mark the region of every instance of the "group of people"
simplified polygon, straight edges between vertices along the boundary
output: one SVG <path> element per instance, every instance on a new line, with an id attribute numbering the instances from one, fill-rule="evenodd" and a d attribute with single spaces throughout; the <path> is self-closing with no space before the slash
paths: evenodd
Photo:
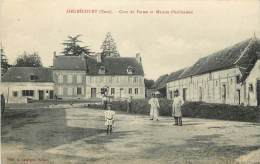
<path id="1" fill-rule="evenodd" d="M 174 93 L 174 95 L 172 107 L 172 116 L 174 117 L 175 121 L 174 125 L 182 126 L 182 115 L 181 108 L 184 103 L 184 101 L 182 97 L 179 94 L 178 90 L 177 89 Z M 104 112 L 105 118 L 105 125 L 107 128 L 106 132 L 108 133 L 112 133 L 113 126 L 115 119 L 115 111 L 111 110 L 111 104 L 109 104 L 105 101 L 103 101 L 104 105 L 104 109 L 108 109 Z M 159 110 L 160 106 L 158 98 L 159 93 L 154 93 L 148 103 L 149 103 L 150 107 L 150 120 L 154 120 L 159 121 Z"/>
<path id="2" fill-rule="evenodd" d="M 183 126 L 182 125 L 182 116 L 181 107 L 184 103 L 183 99 L 179 94 L 178 90 L 177 89 L 174 93 L 174 95 L 172 107 L 172 116 L 174 117 L 175 121 L 175 125 Z M 160 94 L 156 93 L 155 93 L 151 96 L 153 96 L 149 101 L 148 103 L 150 104 L 150 120 L 154 120 L 159 121 L 159 111 L 160 105 L 157 96 Z"/>

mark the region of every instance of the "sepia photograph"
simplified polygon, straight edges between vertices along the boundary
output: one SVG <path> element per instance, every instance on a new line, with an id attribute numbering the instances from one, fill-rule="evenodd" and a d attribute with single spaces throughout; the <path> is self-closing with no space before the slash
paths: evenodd
<path id="1" fill-rule="evenodd" d="M 260 0 L 254 0 L 103 0 L 0 0 L 0 40 L 1 74 L 0 88 L 1 100 L 1 164 L 180 164 L 260 164 L 260 158 Z"/>

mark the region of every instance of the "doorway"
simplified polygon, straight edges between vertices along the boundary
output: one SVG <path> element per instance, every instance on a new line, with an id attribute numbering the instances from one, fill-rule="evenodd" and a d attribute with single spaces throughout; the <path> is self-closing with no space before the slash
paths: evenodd
<path id="1" fill-rule="evenodd" d="M 39 90 L 38 92 L 39 96 L 39 100 L 43 100 L 44 98 L 44 91 L 43 90 Z"/>
<path id="2" fill-rule="evenodd" d="M 260 80 L 257 80 L 257 105 L 260 106 Z"/>
<path id="3" fill-rule="evenodd" d="M 226 101 L 226 85 L 224 83 L 222 86 L 222 101 L 225 105 Z"/>
<path id="4" fill-rule="evenodd" d="M 186 101 L 187 97 L 187 88 L 183 88 L 183 100 Z"/>
<path id="5" fill-rule="evenodd" d="M 96 88 L 91 88 L 91 98 L 96 98 Z"/>
<path id="6" fill-rule="evenodd" d="M 50 97 L 48 98 L 53 99 L 54 98 L 54 94 L 53 90 L 51 90 L 49 91 Z"/>

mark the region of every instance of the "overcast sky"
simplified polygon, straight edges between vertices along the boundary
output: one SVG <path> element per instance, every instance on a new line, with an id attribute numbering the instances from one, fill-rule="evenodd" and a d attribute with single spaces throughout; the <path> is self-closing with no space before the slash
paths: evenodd
<path id="1" fill-rule="evenodd" d="M 52 65 L 53 55 L 53 51 L 61 52 L 63 48 L 61 44 L 68 35 L 82 34 L 81 40 L 94 52 L 99 52 L 101 44 L 107 32 L 111 32 L 117 44 L 118 49 L 122 57 L 128 56 L 133 58 L 136 53 L 140 53 L 142 57 L 145 74 L 147 78 L 155 79 L 163 74 L 170 73 L 177 70 L 191 65 L 199 58 L 232 45 L 236 43 L 252 37 L 254 32 L 259 39 L 260 35 L 260 1 L 256 0 L 230 1 L 225 0 L 211 1 L 199 1 L 195 0 L 191 1 L 180 1 L 174 0 L 170 1 L 132 0 L 112 1 L 74 0 L 0 0 L 0 39 L 10 63 L 13 64 L 17 56 L 21 54 L 25 51 L 32 52 L 37 51 L 42 59 L 44 66 L 48 66 Z M 88 13 L 74 14 L 70 14 L 66 13 L 67 9 L 81 9 L 108 10 L 112 11 L 112 14 L 92 14 Z M 138 10 L 144 10 L 151 11 L 162 10 L 166 11 L 179 10 L 191 11 L 193 14 L 140 14 L 135 12 Z M 119 14 L 119 10 L 129 11 L 134 10 L 135 14 Z"/>

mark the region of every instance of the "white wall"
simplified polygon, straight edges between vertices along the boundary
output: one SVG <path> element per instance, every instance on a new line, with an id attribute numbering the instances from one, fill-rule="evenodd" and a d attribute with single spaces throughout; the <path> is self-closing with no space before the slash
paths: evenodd
<path id="1" fill-rule="evenodd" d="M 50 90 L 54 90 L 54 83 L 46 82 L 2 82 L 1 85 L 1 93 L 3 93 L 5 97 L 6 102 L 9 103 L 25 103 L 27 102 L 27 98 L 31 98 L 35 100 L 39 100 L 39 96 L 38 92 L 39 90 L 43 90 L 44 92 L 44 99 L 48 99 L 49 97 Z M 32 96 L 22 96 L 22 90 L 32 90 L 34 91 L 34 95 Z M 13 92 L 17 92 L 18 94 L 16 98 L 13 94 Z"/>
<path id="2" fill-rule="evenodd" d="M 136 99 L 140 98 L 145 98 L 145 92 L 144 77 L 142 76 L 113 76 L 103 75 L 100 75 L 96 76 L 86 76 L 86 96 L 87 98 L 91 98 L 91 88 L 96 88 L 97 92 L 97 97 L 101 98 L 101 88 L 108 86 L 109 88 L 109 95 L 111 95 L 111 88 L 115 88 L 115 95 L 114 93 L 115 98 L 121 98 L 119 97 L 125 98 L 129 98 L 127 97 L 131 96 Z M 129 88 L 132 88 L 132 94 L 129 94 Z M 138 94 L 135 94 L 135 89 L 137 88 L 138 90 Z M 122 89 L 121 91 L 119 90 Z"/>

